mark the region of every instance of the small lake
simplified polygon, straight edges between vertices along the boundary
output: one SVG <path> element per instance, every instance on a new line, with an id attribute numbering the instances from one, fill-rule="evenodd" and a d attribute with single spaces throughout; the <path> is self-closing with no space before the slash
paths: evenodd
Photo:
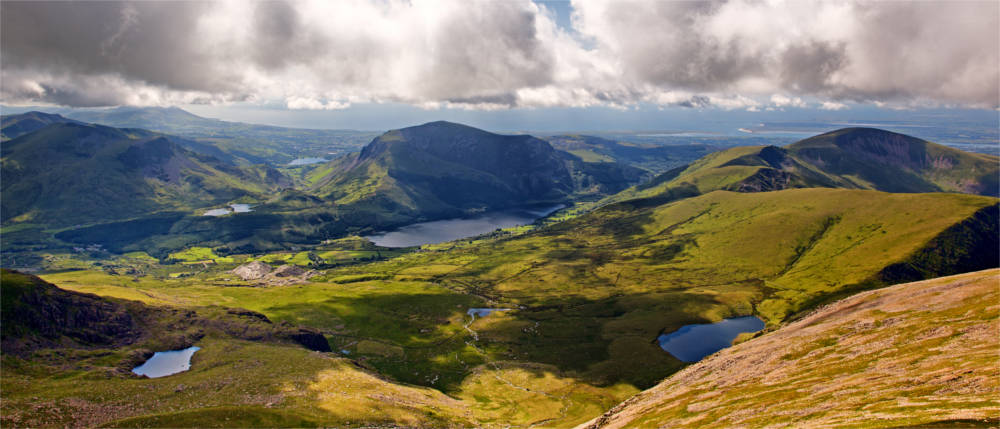
<path id="1" fill-rule="evenodd" d="M 486 212 L 472 217 L 441 220 L 411 224 L 394 231 L 375 234 L 365 237 L 377 245 L 385 247 L 407 247 L 439 243 L 463 238 L 476 236 L 496 230 L 529 224 L 564 207 L 563 205 L 550 205 L 506 210 L 500 211 Z"/>
<path id="2" fill-rule="evenodd" d="M 225 208 L 215 209 L 209 210 L 203 213 L 203 216 L 220 216 L 227 215 L 233 213 L 245 213 L 253 211 L 252 209 L 252 205 L 248 204 L 231 204 L 230 207 L 232 208 Z"/>
<path id="3" fill-rule="evenodd" d="M 318 163 L 327 162 L 328 160 L 324 158 L 312 157 L 305 158 L 299 158 L 291 161 L 287 164 L 290 166 L 298 166 L 314 164 Z"/>
<path id="4" fill-rule="evenodd" d="M 700 324 L 686 325 L 671 333 L 661 335 L 657 338 L 661 348 L 680 360 L 686 362 L 696 362 L 707 356 L 732 345 L 732 341 L 741 333 L 748 332 L 757 332 L 765 328 L 765 323 L 755 316 L 745 316 L 743 317 L 729 318 L 713 324 Z"/>
<path id="5" fill-rule="evenodd" d="M 151 358 L 141 365 L 133 369 L 132 372 L 139 375 L 145 375 L 151 378 L 163 377 L 185 371 L 190 370 L 190 361 L 194 353 L 200 349 L 200 347 L 194 346 L 185 349 L 160 352 L 156 352 Z"/>
<path id="6" fill-rule="evenodd" d="M 486 317 L 495 312 L 502 312 L 509 311 L 512 309 L 504 308 L 470 308 L 466 313 L 474 319 L 477 317 L 481 318 Z"/>

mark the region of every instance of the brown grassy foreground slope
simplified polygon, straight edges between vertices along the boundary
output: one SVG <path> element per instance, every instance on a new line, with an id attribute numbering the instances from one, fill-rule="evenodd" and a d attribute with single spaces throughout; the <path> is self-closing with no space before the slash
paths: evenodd
<path id="1" fill-rule="evenodd" d="M 943 422 L 956 425 L 995 426 L 1000 415 L 1000 341 L 998 337 L 1000 301 L 1000 270 L 993 269 L 905 284 L 862 293 L 821 308 L 807 316 L 776 331 L 725 350 L 687 368 L 584 425 L 588 428 L 652 427 L 898 427 Z"/>

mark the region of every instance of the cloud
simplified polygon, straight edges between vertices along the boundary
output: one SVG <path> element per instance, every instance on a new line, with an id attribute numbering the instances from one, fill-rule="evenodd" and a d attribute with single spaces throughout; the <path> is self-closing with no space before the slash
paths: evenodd
<path id="1" fill-rule="evenodd" d="M 837 102 L 829 101 L 825 101 L 821 103 L 819 108 L 823 110 L 829 110 L 834 111 L 846 109 L 849 107 L 846 104 Z"/>
<path id="2" fill-rule="evenodd" d="M 578 32 L 594 41 L 598 50 L 620 62 L 621 77 L 654 87 L 758 96 L 769 93 L 782 93 L 828 99 L 857 101 L 950 103 L 980 107 L 992 107 L 1000 104 L 1000 3 L 993 1 L 851 2 L 738 0 L 705 2 L 650 2 L 634 0 L 573 1 Z"/>
<path id="3" fill-rule="evenodd" d="M 291 109 L 337 109 L 364 102 L 402 102 L 429 108 L 445 106 L 478 109 L 609 106 L 623 109 L 640 103 L 697 108 L 749 109 L 804 106 L 803 97 L 831 103 L 874 102 L 901 105 L 934 104 L 997 108 L 1000 91 L 1000 2 L 765 2 L 745 0 L 680 2 L 625 0 L 573 0 L 572 29 L 557 26 L 552 12 L 528 0 L 345 0 L 334 2 L 315 0 L 250 2 L 233 0 L 224 2 L 0 2 L 0 96 L 7 103 L 41 102 L 79 106 L 128 104 L 155 105 L 249 101 L 284 104 Z"/>
<path id="4" fill-rule="evenodd" d="M 808 105 L 799 97 L 790 97 L 783 95 L 779 94 L 775 94 L 770 97 L 770 102 L 776 107 L 792 107 L 803 108 Z"/>

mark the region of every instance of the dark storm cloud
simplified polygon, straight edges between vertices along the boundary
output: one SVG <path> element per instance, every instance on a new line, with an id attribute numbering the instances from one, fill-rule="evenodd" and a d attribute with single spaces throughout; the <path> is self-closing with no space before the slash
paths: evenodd
<path id="1" fill-rule="evenodd" d="M 5 102 L 44 102 L 73 105 L 164 104 L 242 100 L 277 101 L 295 108 L 344 108 L 353 102 L 392 101 L 427 106 L 455 104 L 487 108 L 526 106 L 625 106 L 641 102 L 698 107 L 755 108 L 807 96 L 824 101 L 846 100 L 909 103 L 950 103 L 981 107 L 1000 106 L 1000 2 L 820 2 L 589 0 L 574 3 L 573 32 L 555 27 L 551 16 L 528 0 L 336 0 L 213 2 L 144 1 L 130 2 L 0 2 L 0 60 L 3 64 L 0 91 Z"/>
<path id="2" fill-rule="evenodd" d="M 182 90 L 213 91 L 232 89 L 233 75 L 222 70 L 196 37 L 196 25 L 207 4 L 203 2 L 6 2 L 2 3 L 2 60 L 4 65 L 53 73 L 89 75 L 116 74 L 147 83 Z"/>

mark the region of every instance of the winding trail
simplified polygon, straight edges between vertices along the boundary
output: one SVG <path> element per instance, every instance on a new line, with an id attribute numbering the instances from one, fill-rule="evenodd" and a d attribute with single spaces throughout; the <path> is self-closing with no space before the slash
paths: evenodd
<path id="1" fill-rule="evenodd" d="M 463 325 L 463 328 L 470 333 L 472 340 L 464 342 L 485 358 L 485 364 L 495 370 L 493 377 L 499 381 L 515 389 L 521 390 L 528 393 L 540 395 L 559 401 L 562 406 L 559 412 L 559 416 L 538 421 L 525 426 L 527 428 L 533 428 L 551 422 L 561 420 L 567 417 L 568 410 L 572 401 L 567 401 L 568 393 L 558 396 L 553 395 L 549 393 L 516 384 L 500 376 L 500 374 L 503 369 L 500 364 L 495 361 L 491 360 L 488 354 L 475 343 L 479 340 L 478 333 L 470 327 L 476 319 L 476 314 L 471 312 L 469 321 Z M 516 425 L 509 426 L 510 427 L 521 427 Z M 467 366 L 463 360 L 462 364 Z"/>

